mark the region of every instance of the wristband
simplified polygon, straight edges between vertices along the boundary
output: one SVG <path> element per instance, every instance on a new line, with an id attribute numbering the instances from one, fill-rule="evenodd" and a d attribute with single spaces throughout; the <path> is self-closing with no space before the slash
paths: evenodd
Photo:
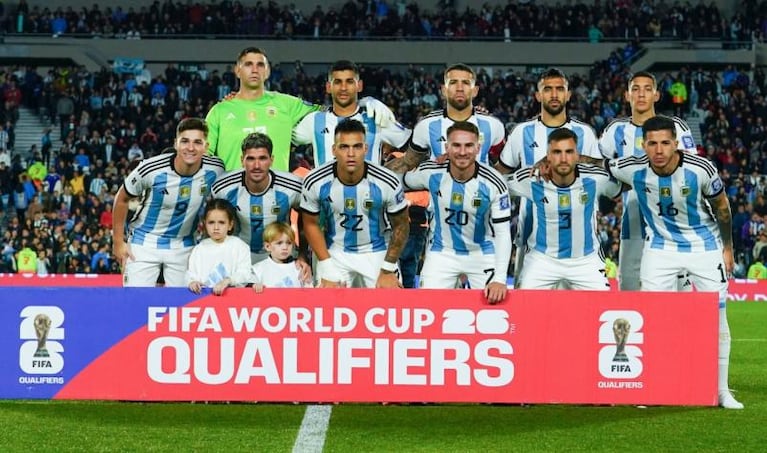
<path id="1" fill-rule="evenodd" d="M 336 282 L 340 282 L 341 278 L 340 273 L 336 267 L 331 257 L 317 262 L 317 271 L 319 279 L 324 279 L 328 281 Z"/>
<path id="2" fill-rule="evenodd" d="M 398 267 L 397 263 L 392 263 L 385 260 L 382 263 L 381 267 L 380 267 L 383 272 L 390 273 L 394 273 L 398 271 Z"/>

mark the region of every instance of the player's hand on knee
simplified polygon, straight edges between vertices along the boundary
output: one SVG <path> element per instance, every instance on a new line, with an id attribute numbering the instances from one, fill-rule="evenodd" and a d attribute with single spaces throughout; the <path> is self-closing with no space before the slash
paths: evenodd
<path id="1" fill-rule="evenodd" d="M 403 286 L 399 279 L 397 272 L 389 273 L 381 272 L 378 277 L 376 283 L 376 288 L 402 288 Z"/>
<path id="2" fill-rule="evenodd" d="M 484 290 L 484 294 L 489 304 L 497 304 L 502 302 L 505 300 L 508 290 L 506 285 L 502 283 L 496 282 L 491 282 L 486 286 Z"/>

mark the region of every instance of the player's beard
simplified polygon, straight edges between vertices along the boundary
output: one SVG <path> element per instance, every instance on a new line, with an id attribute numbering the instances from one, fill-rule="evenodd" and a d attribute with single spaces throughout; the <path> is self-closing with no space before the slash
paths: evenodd
<path id="1" fill-rule="evenodd" d="M 335 99 L 335 104 L 336 104 L 341 108 L 345 108 L 349 107 L 357 102 L 357 97 L 353 96 L 350 96 L 344 100 Z"/>
<path id="2" fill-rule="evenodd" d="M 559 107 L 553 108 L 555 107 L 552 107 L 548 104 L 543 104 L 543 108 L 548 114 L 552 116 L 556 116 L 563 112 L 566 106 L 565 102 L 560 102 Z"/>
<path id="3" fill-rule="evenodd" d="M 461 101 L 457 101 L 453 99 L 448 100 L 448 104 L 454 109 L 458 111 L 462 111 L 469 107 L 471 104 L 471 99 L 467 97 L 465 100 Z"/>

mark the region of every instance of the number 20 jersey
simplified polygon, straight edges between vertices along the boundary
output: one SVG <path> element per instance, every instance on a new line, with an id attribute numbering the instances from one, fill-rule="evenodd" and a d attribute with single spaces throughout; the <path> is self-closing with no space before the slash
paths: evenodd
<path id="1" fill-rule="evenodd" d="M 429 250 L 435 252 L 446 250 L 452 251 L 457 255 L 466 255 L 473 253 L 488 255 L 495 253 L 495 237 L 494 224 L 510 221 L 511 214 L 509 193 L 502 176 L 494 169 L 477 161 L 475 175 L 469 180 L 462 182 L 456 181 L 449 172 L 449 163 L 424 162 L 415 170 L 404 175 L 404 182 L 407 187 L 413 189 L 427 189 L 430 194 L 429 212 L 430 216 L 430 235 Z"/>
<path id="2" fill-rule="evenodd" d="M 195 246 L 194 236 L 198 225 L 199 215 L 210 193 L 210 189 L 218 176 L 224 172 L 223 162 L 217 157 L 203 156 L 201 168 L 192 176 L 182 176 L 176 172 L 173 166 L 176 153 L 168 153 L 152 157 L 141 162 L 125 179 L 124 189 L 130 197 L 142 197 L 142 204 L 130 223 L 130 243 L 164 249 L 177 249 Z"/>

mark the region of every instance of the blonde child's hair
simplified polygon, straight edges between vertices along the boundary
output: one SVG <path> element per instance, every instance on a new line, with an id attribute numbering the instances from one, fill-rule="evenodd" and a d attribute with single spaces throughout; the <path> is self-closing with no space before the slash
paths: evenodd
<path id="1" fill-rule="evenodd" d="M 290 224 L 283 222 L 273 222 L 265 227 L 263 234 L 263 239 L 264 243 L 269 243 L 279 239 L 283 234 L 287 236 L 293 245 L 296 243 L 295 234 Z"/>

